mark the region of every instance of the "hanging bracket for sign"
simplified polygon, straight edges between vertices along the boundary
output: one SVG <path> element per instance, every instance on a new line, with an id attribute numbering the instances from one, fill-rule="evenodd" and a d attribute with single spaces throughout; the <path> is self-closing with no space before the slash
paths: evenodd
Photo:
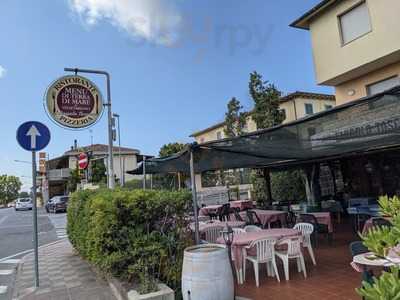
<path id="1" fill-rule="evenodd" d="M 104 105 L 101 93 L 95 84 L 85 77 L 77 75 L 78 69 L 75 69 L 75 75 L 63 76 L 52 83 L 47 90 L 46 94 L 45 103 L 46 110 L 50 118 L 63 127 L 78 129 L 86 128 L 96 123 L 100 118 L 102 114 Z"/>

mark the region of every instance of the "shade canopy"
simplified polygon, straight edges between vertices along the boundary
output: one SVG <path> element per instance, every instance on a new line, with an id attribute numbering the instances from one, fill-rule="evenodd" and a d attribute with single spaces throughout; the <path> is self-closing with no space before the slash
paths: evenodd
<path id="1" fill-rule="evenodd" d="M 154 158 L 146 161 L 146 173 L 158 173 L 189 172 L 189 166 L 190 150 L 194 155 L 194 168 L 196 173 L 212 170 L 243 168 L 279 168 L 296 165 L 300 165 L 317 160 L 325 160 L 377 150 L 400 146 L 400 86 L 386 92 L 347 103 L 302 119 L 271 128 L 257 131 L 237 137 L 224 139 L 201 144 L 192 144 L 178 154 L 165 158 Z M 127 173 L 134 174 L 143 174 L 143 164 L 138 168 Z"/>

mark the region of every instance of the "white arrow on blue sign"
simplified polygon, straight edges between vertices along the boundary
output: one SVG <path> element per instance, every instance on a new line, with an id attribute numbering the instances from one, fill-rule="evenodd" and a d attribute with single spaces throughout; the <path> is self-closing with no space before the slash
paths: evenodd
<path id="1" fill-rule="evenodd" d="M 17 140 L 20 146 L 24 149 L 28 151 L 38 151 L 44 149 L 48 144 L 50 140 L 51 135 L 49 130 L 46 125 L 39 122 L 33 121 L 23 123 L 18 129 L 17 132 Z"/>

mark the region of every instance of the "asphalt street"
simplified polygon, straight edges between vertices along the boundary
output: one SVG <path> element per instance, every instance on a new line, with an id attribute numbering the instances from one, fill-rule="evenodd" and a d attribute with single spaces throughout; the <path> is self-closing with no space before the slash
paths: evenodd
<path id="1" fill-rule="evenodd" d="M 14 208 L 8 208 L 6 209 L 0 209 L 0 300 L 9 299 L 10 293 L 11 292 L 9 287 L 13 281 L 15 274 L 15 269 L 20 258 L 32 251 L 33 245 L 33 230 L 32 211 L 15 211 Z M 43 208 L 38 208 L 38 232 L 39 246 L 45 245 L 66 237 L 66 214 L 47 214 Z"/>

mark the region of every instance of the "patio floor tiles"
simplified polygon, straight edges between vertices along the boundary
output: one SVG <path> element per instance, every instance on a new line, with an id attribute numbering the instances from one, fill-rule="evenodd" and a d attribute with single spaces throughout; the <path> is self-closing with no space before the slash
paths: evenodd
<path id="1" fill-rule="evenodd" d="M 290 262 L 290 281 L 286 282 L 284 278 L 283 266 L 278 258 L 277 261 L 281 281 L 279 284 L 276 279 L 266 276 L 266 272 L 265 265 L 261 266 L 260 271 L 260 286 L 257 288 L 255 284 L 253 268 L 251 264 L 247 264 L 246 281 L 245 285 L 236 285 L 236 294 L 240 296 L 250 298 L 254 300 L 297 299 L 319 300 L 324 299 L 349 300 L 357 300 L 361 299 L 354 290 L 361 285 L 361 275 L 353 270 L 350 265 L 351 257 L 349 250 L 349 243 L 359 238 L 354 234 L 349 223 L 345 221 L 341 224 L 335 224 L 335 231 L 333 245 L 329 245 L 324 237 L 320 237 L 318 241 L 318 247 L 314 249 L 316 256 L 317 266 L 313 266 L 307 251 L 304 251 L 308 278 L 305 280 L 302 273 L 298 273 L 295 261 Z"/>

